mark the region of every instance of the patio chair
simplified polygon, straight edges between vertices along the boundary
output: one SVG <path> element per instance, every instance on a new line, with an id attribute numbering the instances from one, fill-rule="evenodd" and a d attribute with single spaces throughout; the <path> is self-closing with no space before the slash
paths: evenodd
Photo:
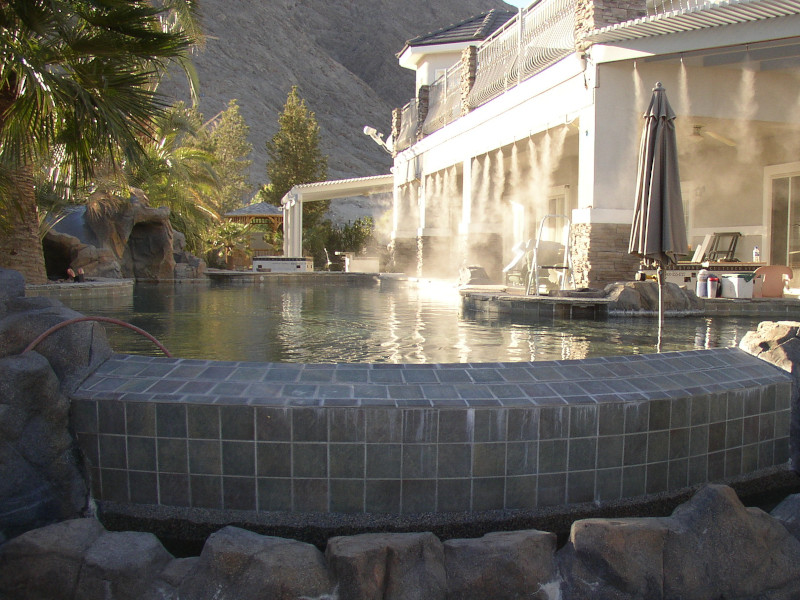
<path id="1" fill-rule="evenodd" d="M 775 265 L 760 266 L 753 272 L 757 282 L 760 282 L 760 286 L 756 285 L 754 288 L 754 297 L 774 298 L 782 298 L 787 281 L 793 277 L 793 271 L 789 266 Z"/>

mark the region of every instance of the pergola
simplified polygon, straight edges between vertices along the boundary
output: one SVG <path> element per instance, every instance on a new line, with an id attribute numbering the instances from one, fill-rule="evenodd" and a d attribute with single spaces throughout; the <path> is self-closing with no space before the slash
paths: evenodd
<path id="1" fill-rule="evenodd" d="M 302 258 L 303 235 L 302 230 L 302 204 L 306 202 L 326 200 L 393 192 L 394 176 L 391 174 L 366 177 L 295 185 L 282 199 L 284 230 L 283 252 L 285 257 Z"/>
<path id="2" fill-rule="evenodd" d="M 283 211 L 280 207 L 267 203 L 256 203 L 228 212 L 223 215 L 226 220 L 247 225 L 269 224 L 276 228 L 283 223 L 284 215 Z"/>

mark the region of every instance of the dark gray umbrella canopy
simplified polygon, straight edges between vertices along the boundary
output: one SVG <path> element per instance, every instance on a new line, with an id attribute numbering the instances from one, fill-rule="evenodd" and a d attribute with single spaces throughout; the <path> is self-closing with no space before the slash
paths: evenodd
<path id="1" fill-rule="evenodd" d="M 635 206 L 628 252 L 642 257 L 648 267 L 663 266 L 677 262 L 679 256 L 689 254 L 679 176 L 677 147 L 674 121 L 675 114 L 669 104 L 665 90 L 659 81 L 654 89 L 650 104 L 644 115 L 645 123 L 640 146 Z"/>

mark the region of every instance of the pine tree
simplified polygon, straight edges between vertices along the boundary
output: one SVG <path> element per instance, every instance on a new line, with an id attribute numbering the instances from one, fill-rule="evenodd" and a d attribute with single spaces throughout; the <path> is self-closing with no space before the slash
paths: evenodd
<path id="1" fill-rule="evenodd" d="M 267 169 L 270 185 L 265 187 L 263 195 L 267 202 L 280 206 L 281 199 L 295 185 L 327 180 L 327 156 L 322 155 L 319 146 L 319 128 L 314 113 L 309 111 L 304 100 L 299 95 L 295 85 L 288 96 L 283 111 L 279 116 L 279 131 L 266 145 L 268 156 Z M 321 221 L 329 206 L 329 200 L 303 204 L 303 221 L 304 229 L 312 227 Z"/>
<path id="2" fill-rule="evenodd" d="M 219 118 L 214 121 L 210 134 L 211 150 L 215 158 L 215 168 L 221 188 L 218 201 L 219 213 L 223 214 L 241 207 L 252 188 L 249 179 L 250 155 L 253 147 L 247 140 L 249 129 L 242 116 L 236 99 L 231 99 L 226 110 L 220 113 Z"/>

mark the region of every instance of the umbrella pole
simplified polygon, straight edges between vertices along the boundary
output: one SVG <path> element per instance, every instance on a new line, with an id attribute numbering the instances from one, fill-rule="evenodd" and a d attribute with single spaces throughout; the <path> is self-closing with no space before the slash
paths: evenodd
<path id="1" fill-rule="evenodd" d="M 663 269 L 660 263 L 657 268 L 658 296 L 658 330 L 657 349 L 657 353 L 661 353 L 662 345 L 662 335 L 664 320 L 664 301 L 663 294 L 664 288 Z"/>

